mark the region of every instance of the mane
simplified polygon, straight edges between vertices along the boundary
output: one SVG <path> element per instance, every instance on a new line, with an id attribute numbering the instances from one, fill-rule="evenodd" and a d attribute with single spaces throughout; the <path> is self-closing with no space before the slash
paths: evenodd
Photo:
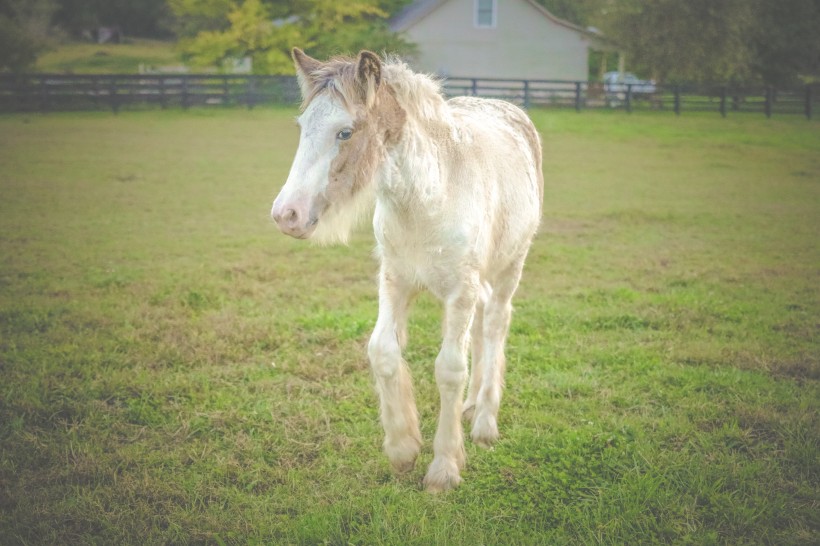
<path id="1" fill-rule="evenodd" d="M 440 81 L 429 75 L 412 71 L 406 64 L 397 57 L 389 56 L 383 66 L 384 80 L 393 88 L 397 101 L 410 115 L 418 119 L 428 120 L 441 118 L 442 110 L 445 106 L 445 100 L 442 94 Z"/>
<path id="2" fill-rule="evenodd" d="M 382 65 L 382 81 L 391 87 L 399 104 L 413 117 L 424 120 L 440 118 L 445 102 L 441 90 L 440 82 L 430 75 L 414 72 L 399 57 L 390 55 L 384 59 Z M 302 105 L 302 109 L 306 108 L 320 93 L 327 92 L 342 102 L 348 110 L 353 110 L 362 106 L 361 92 L 356 81 L 356 59 L 345 56 L 337 56 L 322 64 L 318 70 L 311 74 L 313 84 L 305 95 Z"/>

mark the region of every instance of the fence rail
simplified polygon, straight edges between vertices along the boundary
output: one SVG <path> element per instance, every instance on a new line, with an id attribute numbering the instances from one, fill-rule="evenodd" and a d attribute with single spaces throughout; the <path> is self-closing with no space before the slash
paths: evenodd
<path id="1" fill-rule="evenodd" d="M 68 75 L 46 74 L 11 75 L 0 75 L 0 111 L 57 111 L 70 110 L 138 108 L 158 105 L 162 108 L 221 105 L 242 105 L 250 108 L 263 103 L 293 104 L 301 100 L 296 77 L 282 76 L 229 75 Z M 526 107 L 539 106 L 571 108 L 578 110 L 593 108 L 621 109 L 627 112 L 646 110 L 664 110 L 679 114 L 683 112 L 710 111 L 726 115 L 733 112 L 756 112 L 770 117 L 775 114 L 799 114 L 811 119 L 820 99 L 820 85 L 807 85 L 799 88 L 779 89 L 761 86 L 703 85 L 666 85 L 649 88 L 639 85 L 609 85 L 585 81 L 520 80 L 482 78 L 449 77 L 441 82 L 443 90 L 447 96 L 474 96 L 502 98 Z"/>

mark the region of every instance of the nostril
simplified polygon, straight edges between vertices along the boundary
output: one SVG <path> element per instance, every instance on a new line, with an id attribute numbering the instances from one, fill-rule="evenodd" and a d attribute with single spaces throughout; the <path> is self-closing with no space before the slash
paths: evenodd
<path id="1" fill-rule="evenodd" d="M 298 223 L 299 216 L 296 210 L 291 208 L 285 211 L 282 216 L 282 221 L 286 224 L 292 226 Z"/>
<path id="2" fill-rule="evenodd" d="M 294 237 L 303 238 L 310 231 L 312 231 L 314 222 L 310 225 L 305 224 L 306 220 L 310 219 L 309 209 L 310 211 L 309 203 L 306 205 L 299 200 L 294 201 L 289 199 L 281 202 L 275 202 L 271 210 L 271 217 L 281 232 Z"/>
<path id="3" fill-rule="evenodd" d="M 276 211 L 272 215 L 274 220 L 281 228 L 292 229 L 298 226 L 301 220 L 301 216 L 295 208 L 287 208 L 287 209 Z"/>

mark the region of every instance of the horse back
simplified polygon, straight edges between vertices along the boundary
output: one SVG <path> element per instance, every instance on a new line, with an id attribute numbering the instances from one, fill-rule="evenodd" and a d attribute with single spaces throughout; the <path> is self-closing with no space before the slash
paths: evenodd
<path id="1" fill-rule="evenodd" d="M 527 114 L 520 108 L 509 102 L 501 100 L 475 97 L 457 97 L 447 100 L 447 104 L 454 113 L 463 120 L 470 120 L 472 126 L 487 127 L 487 121 L 492 120 L 492 127 L 503 126 L 526 141 L 528 156 L 524 159 L 532 164 L 537 182 L 538 199 L 540 203 L 543 199 L 542 151 L 539 133 Z"/>

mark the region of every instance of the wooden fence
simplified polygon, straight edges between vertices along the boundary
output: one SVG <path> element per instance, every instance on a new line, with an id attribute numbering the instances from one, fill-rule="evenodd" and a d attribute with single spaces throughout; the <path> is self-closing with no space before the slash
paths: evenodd
<path id="1" fill-rule="evenodd" d="M 626 84 L 609 85 L 591 82 L 543 80 L 512 80 L 465 78 L 449 78 L 443 82 L 444 92 L 450 96 L 487 96 L 507 99 L 525 107 L 538 106 L 573 108 L 579 111 L 588 108 L 617 108 L 629 112 L 637 110 L 667 110 L 679 115 L 683 112 L 708 111 L 719 113 L 724 117 L 731 112 L 758 112 L 770 117 L 774 114 L 798 114 L 810 119 L 820 99 L 820 85 L 806 85 L 798 88 L 784 89 L 762 86 L 738 86 L 725 84 L 667 85 L 650 86 Z"/>
<path id="2" fill-rule="evenodd" d="M 243 105 L 251 108 L 258 104 L 267 103 L 294 104 L 301 97 L 295 77 L 279 76 L 209 75 L 73 75 L 34 74 L 21 76 L 0 75 L 0 111 L 52 111 L 98 109 L 110 109 L 116 113 L 123 108 L 133 108 L 149 105 L 158 105 L 164 108 L 171 106 L 186 108 L 207 105 Z"/>
<path id="3" fill-rule="evenodd" d="M 99 109 L 109 109 L 116 112 L 123 108 L 134 109 L 158 105 L 162 108 L 221 105 L 225 106 L 240 105 L 252 108 L 258 104 L 297 104 L 301 98 L 295 77 L 281 76 L 221 75 L 67 75 L 45 74 L 14 75 L 0 75 L 0 111 L 53 111 Z M 710 110 L 724 116 L 733 112 L 755 112 L 769 116 L 776 114 L 798 114 L 810 119 L 820 99 L 820 85 L 807 85 L 799 88 L 743 87 L 728 85 L 683 85 L 673 86 L 609 85 L 579 81 L 521 80 L 451 77 L 442 81 L 443 90 L 449 97 L 462 95 L 504 98 L 528 108 L 535 106 L 573 108 L 577 110 L 592 108 L 613 108 L 630 112 L 638 110 L 663 110 L 678 113 Z"/>

